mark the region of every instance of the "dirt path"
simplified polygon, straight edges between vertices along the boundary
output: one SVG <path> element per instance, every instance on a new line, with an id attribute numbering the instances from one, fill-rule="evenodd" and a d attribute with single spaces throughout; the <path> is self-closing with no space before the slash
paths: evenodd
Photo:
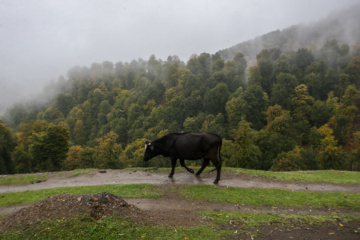
<path id="1" fill-rule="evenodd" d="M 239 204 L 223 203 L 217 203 L 205 201 L 191 201 L 180 195 L 174 188 L 180 188 L 184 185 L 192 185 L 196 184 L 211 185 L 215 177 L 215 173 L 203 173 L 201 177 L 197 177 L 187 172 L 177 170 L 172 180 L 167 177 L 168 172 L 158 172 L 138 170 L 113 170 L 99 171 L 95 170 L 75 177 L 70 177 L 71 172 L 47 173 L 51 177 L 47 180 L 36 183 L 16 186 L 0 186 L 0 194 L 5 193 L 63 187 L 114 184 L 124 184 L 147 183 L 156 185 L 162 189 L 165 194 L 157 199 L 140 198 L 136 199 L 124 199 L 128 207 L 126 214 L 138 221 L 157 225 L 182 226 L 189 227 L 201 225 L 214 224 L 202 218 L 196 213 L 200 211 L 229 212 L 268 213 L 274 214 L 315 215 L 319 216 L 332 215 L 340 215 L 348 213 L 360 217 L 360 212 L 344 209 L 314 208 L 310 207 L 297 208 L 285 207 L 251 206 Z M 260 239 L 359 239 L 360 233 L 358 222 L 348 223 L 342 223 L 337 226 L 333 224 L 313 225 L 303 225 L 288 227 L 265 225 L 253 230 L 264 234 Z M 353 184 L 334 184 L 279 181 L 261 177 L 254 177 L 243 174 L 237 174 L 227 171 L 222 173 L 222 178 L 218 186 L 222 187 L 271 188 L 299 191 L 334 192 L 349 192 L 360 193 L 360 186 Z M 2 221 L 3 226 L 11 221 L 23 221 L 25 216 L 31 222 L 39 216 L 51 215 L 58 216 L 59 210 L 63 211 L 67 209 L 70 213 L 90 204 L 93 204 L 91 200 L 86 204 L 79 205 L 85 198 L 94 199 L 81 195 L 64 194 L 45 199 L 34 204 L 21 206 L 0 208 L 0 214 L 9 215 L 6 221 Z M 223 229 L 233 229 L 236 233 L 242 226 L 231 221 Z M 259 239 L 245 234 L 240 234 L 238 239 Z M 113 199 L 107 203 L 114 203 Z M 54 214 L 48 210 L 54 210 Z M 110 205 L 109 209 L 114 209 Z M 232 235 L 229 239 L 233 239 Z"/>
<path id="2" fill-rule="evenodd" d="M 68 177 L 68 173 L 51 173 L 56 177 L 51 177 L 45 181 L 37 183 L 24 185 L 0 186 L 0 193 L 19 192 L 21 191 L 45 189 L 61 187 L 86 186 L 112 184 L 135 184 L 146 183 L 158 185 L 212 185 L 215 178 L 215 172 L 209 173 L 204 173 L 199 177 L 189 173 L 177 170 L 173 178 L 167 178 L 168 172 L 157 172 L 138 170 L 105 170 L 105 174 L 95 170 L 88 174 L 84 174 L 74 177 Z M 349 192 L 360 193 L 360 185 L 352 184 L 308 183 L 272 180 L 268 178 L 254 177 L 243 174 L 236 174 L 228 171 L 222 173 L 221 180 L 218 185 L 226 187 L 262 188 L 274 188 L 287 190 L 302 191 L 331 192 Z"/>
<path id="3" fill-rule="evenodd" d="M 113 184 L 124 184 L 147 183 L 163 186 L 165 188 L 175 186 L 198 184 L 211 185 L 216 173 L 203 173 L 201 177 L 197 177 L 187 172 L 179 171 L 174 175 L 173 180 L 167 177 L 168 172 L 157 172 L 138 170 L 110 170 L 100 171 L 94 170 L 87 174 L 83 174 L 75 177 L 69 177 L 69 173 L 65 172 L 61 173 L 50 173 L 50 177 L 48 180 L 26 185 L 0 186 L 0 194 L 14 192 L 62 187 L 83 186 Z M 311 208 L 305 209 L 278 208 L 246 206 L 234 204 L 230 204 L 203 202 L 190 202 L 179 195 L 169 192 L 159 199 L 126 199 L 129 203 L 134 205 L 143 210 L 176 210 L 199 211 L 227 211 L 234 212 L 238 211 L 247 212 L 262 212 L 283 214 L 312 215 L 325 215 L 334 214 L 333 209 L 315 209 Z M 310 183 L 283 181 L 272 180 L 268 178 L 254 177 L 243 174 L 235 174 L 231 172 L 223 172 L 219 186 L 254 188 L 274 188 L 299 191 L 336 192 L 351 192 L 360 193 L 360 186 L 352 184 L 347 185 L 343 184 Z M 0 208 L 0 214 L 10 214 L 27 206 L 10 207 Z"/>

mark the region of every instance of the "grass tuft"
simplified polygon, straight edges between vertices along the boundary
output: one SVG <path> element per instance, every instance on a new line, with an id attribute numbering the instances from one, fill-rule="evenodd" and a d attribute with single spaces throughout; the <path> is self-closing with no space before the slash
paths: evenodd
<path id="1" fill-rule="evenodd" d="M 91 194 L 103 192 L 110 192 L 115 195 L 125 198 L 156 198 L 161 197 L 162 193 L 159 189 L 152 185 L 148 184 L 115 184 L 111 185 L 90 186 L 78 187 L 65 187 L 61 188 L 45 189 L 33 191 L 28 191 L 9 193 L 0 194 L 0 207 L 30 204 L 43 199 L 59 194 L 68 193 L 77 195 L 82 194 Z"/>
<path id="2" fill-rule="evenodd" d="M 222 188 L 216 186 L 196 185 L 191 185 L 187 186 L 183 186 L 180 193 L 191 200 L 205 200 L 215 202 L 224 202 L 260 206 L 270 206 L 277 207 L 281 206 L 302 208 L 301 207 L 311 206 L 315 208 L 346 208 L 354 210 L 360 210 L 360 194 L 354 193 L 342 193 L 314 192 L 292 191 L 277 189 L 238 188 L 234 187 Z"/>
<path id="3" fill-rule="evenodd" d="M 301 171 L 279 172 L 268 171 L 256 170 L 245 169 L 239 168 L 224 168 L 227 170 L 234 171 L 232 172 L 246 174 L 251 176 L 255 176 L 271 178 L 278 180 L 298 181 L 305 182 L 318 182 L 340 184 L 360 184 L 360 172 L 350 171 L 327 170 L 311 171 Z"/>

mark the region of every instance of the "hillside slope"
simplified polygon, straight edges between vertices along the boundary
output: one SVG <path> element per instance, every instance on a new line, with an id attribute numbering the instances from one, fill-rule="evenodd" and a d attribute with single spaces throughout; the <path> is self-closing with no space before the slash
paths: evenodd
<path id="1" fill-rule="evenodd" d="M 240 52 L 245 55 L 249 65 L 254 65 L 256 62 L 256 55 L 263 49 L 278 48 L 282 50 L 282 52 L 295 51 L 301 48 L 308 48 L 314 50 L 318 49 L 322 46 L 324 42 L 336 39 L 341 44 L 346 43 L 352 46 L 360 41 L 360 29 L 358 25 L 360 21 L 360 4 L 349 9 L 330 14 L 327 18 L 314 22 L 292 26 L 282 30 L 276 30 L 250 40 L 238 44 L 229 48 L 219 51 L 220 56 L 224 59 L 227 60 L 233 59 L 236 54 Z"/>

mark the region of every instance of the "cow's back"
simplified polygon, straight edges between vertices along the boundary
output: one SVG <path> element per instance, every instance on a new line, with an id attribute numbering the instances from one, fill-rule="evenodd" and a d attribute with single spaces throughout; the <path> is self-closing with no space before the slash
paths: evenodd
<path id="1" fill-rule="evenodd" d="M 207 155 L 209 151 L 213 149 L 217 150 L 217 149 L 222 142 L 222 140 L 220 136 L 216 134 L 210 133 L 194 133 L 188 132 L 190 133 L 185 133 L 177 135 L 173 145 L 173 152 L 177 157 L 189 160 L 194 160 L 202 158 Z"/>

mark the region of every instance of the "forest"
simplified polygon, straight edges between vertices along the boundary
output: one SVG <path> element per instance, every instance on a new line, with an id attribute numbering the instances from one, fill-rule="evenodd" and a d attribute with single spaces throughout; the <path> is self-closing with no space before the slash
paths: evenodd
<path id="1" fill-rule="evenodd" d="M 89 67 L 76 66 L 69 70 L 67 76 L 49 86 L 45 91 L 56 92 L 56 96 L 44 104 L 20 103 L 9 109 L 0 122 L 0 174 L 70 170 L 80 168 L 170 167 L 170 161 L 162 156 L 147 162 L 143 162 L 144 147 L 143 140 L 154 140 L 168 133 L 185 131 L 218 133 L 223 138 L 222 157 L 224 166 L 277 171 L 314 170 L 331 169 L 360 171 L 360 43 L 351 46 L 333 40 L 324 42 L 320 49 L 300 48 L 295 51 L 283 51 L 278 48 L 264 49 L 256 54 L 256 64 L 248 66 L 245 56 L 238 52 L 233 59 L 224 60 L 219 53 L 194 55 L 185 63 L 175 56 L 168 57 L 166 61 L 156 58 L 153 54 L 147 61 L 141 59 L 128 62 L 113 62 L 94 63 Z M 202 164 L 200 160 L 192 164 Z"/>

